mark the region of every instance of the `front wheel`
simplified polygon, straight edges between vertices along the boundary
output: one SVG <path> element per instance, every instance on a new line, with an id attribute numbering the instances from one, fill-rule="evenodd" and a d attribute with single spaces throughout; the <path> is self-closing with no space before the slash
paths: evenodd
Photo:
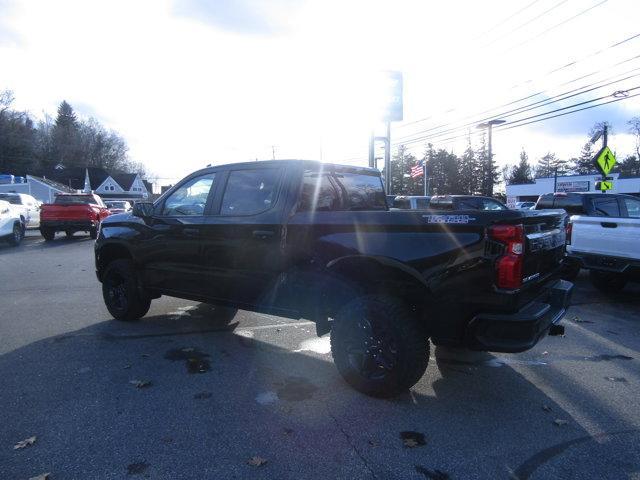
<path id="1" fill-rule="evenodd" d="M 355 299 L 342 308 L 334 320 L 331 335 L 331 349 L 336 367 L 347 383 L 362 393 L 377 397 L 391 397 L 407 390 L 420 380 L 426 370 L 429 358 L 429 342 L 421 324 L 412 312 L 401 302 L 391 297 L 364 296 Z"/>
<path id="2" fill-rule="evenodd" d="M 620 291 L 625 287 L 628 280 L 624 274 L 597 270 L 590 270 L 590 280 L 593 286 L 605 293 L 616 293 Z"/>
<path id="3" fill-rule="evenodd" d="M 11 245 L 16 247 L 19 246 L 24 237 L 24 229 L 20 223 L 16 222 L 13 227 L 11 236 L 10 237 L 9 242 Z"/>
<path id="4" fill-rule="evenodd" d="M 114 261 L 108 265 L 103 276 L 102 287 L 104 301 L 107 308 L 113 317 L 118 320 L 125 321 L 136 321 L 143 317 L 148 311 L 150 307 L 151 299 L 147 296 L 142 295 L 138 287 L 138 277 L 132 261 L 123 259 Z"/>

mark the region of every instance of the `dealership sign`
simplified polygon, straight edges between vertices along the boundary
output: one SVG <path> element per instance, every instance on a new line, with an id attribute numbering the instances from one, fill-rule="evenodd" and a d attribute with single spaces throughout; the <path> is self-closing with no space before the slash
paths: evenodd
<path id="1" fill-rule="evenodd" d="M 590 181 L 557 181 L 556 192 L 588 192 L 590 189 Z"/>

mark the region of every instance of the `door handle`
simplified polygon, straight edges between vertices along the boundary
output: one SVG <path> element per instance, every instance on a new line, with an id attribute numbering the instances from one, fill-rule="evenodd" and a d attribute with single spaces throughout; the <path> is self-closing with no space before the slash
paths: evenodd
<path id="1" fill-rule="evenodd" d="M 266 239 L 274 236 L 275 232 L 274 231 L 266 230 L 254 230 L 252 233 L 253 237 L 260 239 Z"/>
<path id="2" fill-rule="evenodd" d="M 601 222 L 601 226 L 605 228 L 617 228 L 617 223 L 611 222 Z"/>
<path id="3" fill-rule="evenodd" d="M 198 228 L 187 228 L 189 227 L 183 229 L 183 231 L 184 235 L 189 236 L 195 236 L 199 235 L 200 231 Z"/>

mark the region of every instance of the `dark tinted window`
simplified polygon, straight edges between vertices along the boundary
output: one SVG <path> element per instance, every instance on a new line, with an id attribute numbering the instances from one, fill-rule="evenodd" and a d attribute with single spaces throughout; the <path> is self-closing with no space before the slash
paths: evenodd
<path id="1" fill-rule="evenodd" d="M 629 198 L 624 198 L 623 200 L 625 204 L 627 211 L 628 216 L 634 218 L 640 218 L 640 200 L 633 199 Z"/>
<path id="2" fill-rule="evenodd" d="M 402 209 L 411 209 L 411 204 L 409 199 L 400 197 L 396 197 L 393 203 L 393 207 L 395 208 Z"/>
<path id="3" fill-rule="evenodd" d="M 91 195 L 58 195 L 55 199 L 54 203 L 59 204 L 99 204 L 95 198 Z"/>
<path id="4" fill-rule="evenodd" d="M 552 197 L 554 198 L 553 207 L 548 208 L 563 209 L 569 214 L 583 214 L 584 212 L 582 201 L 582 197 L 578 195 L 559 195 Z"/>
<path id="5" fill-rule="evenodd" d="M 594 198 L 592 202 L 594 210 L 594 214 L 597 216 L 601 216 L 620 217 L 620 212 L 619 205 L 617 200 L 615 197 L 609 198 L 602 197 L 600 198 Z"/>
<path id="6" fill-rule="evenodd" d="M 472 198 L 461 198 L 456 200 L 456 209 L 463 210 L 475 210 L 479 209 L 479 204 L 478 199 Z"/>
<path id="7" fill-rule="evenodd" d="M 315 209 L 319 211 L 338 210 L 386 210 L 386 204 L 384 192 L 380 176 L 346 172 L 319 172 L 307 171 L 304 175 L 299 211 L 310 211 Z"/>
<path id="8" fill-rule="evenodd" d="M 481 199 L 480 202 L 481 206 L 480 210 L 505 210 L 507 209 L 504 205 L 499 202 L 495 200 L 489 199 Z"/>
<path id="9" fill-rule="evenodd" d="M 311 210 L 325 211 L 340 210 L 342 202 L 340 193 L 334 182 L 331 181 L 329 173 L 321 173 L 306 171 L 304 175 L 300 202 L 298 210 L 301 211 L 313 211 Z"/>
<path id="10" fill-rule="evenodd" d="M 253 215 L 270 209 L 275 201 L 275 197 L 281 170 L 276 168 L 263 168 L 259 169 L 232 171 L 229 176 L 225 192 L 223 198 L 221 210 L 221 215 Z"/>
<path id="11" fill-rule="evenodd" d="M 165 200 L 163 210 L 163 215 L 172 216 L 198 216 L 203 215 L 209 194 L 216 174 L 212 173 L 189 180 L 175 191 Z"/>
<path id="12" fill-rule="evenodd" d="M 347 210 L 386 210 L 386 205 L 385 196 L 381 178 L 377 175 L 369 175 L 357 173 L 341 172 L 336 172 L 334 177 L 343 195 L 344 205 Z"/>
<path id="13" fill-rule="evenodd" d="M 417 209 L 426 209 L 429 207 L 430 201 L 428 198 L 417 198 L 416 201 L 416 205 Z"/>

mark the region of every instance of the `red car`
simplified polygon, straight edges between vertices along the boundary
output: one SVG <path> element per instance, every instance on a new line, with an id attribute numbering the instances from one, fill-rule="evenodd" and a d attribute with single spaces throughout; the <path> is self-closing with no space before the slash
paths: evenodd
<path id="1" fill-rule="evenodd" d="M 58 194 L 53 204 L 42 204 L 40 214 L 40 231 L 46 242 L 54 239 L 56 232 L 64 231 L 69 238 L 76 232 L 81 231 L 88 232 L 92 239 L 97 238 L 98 228 L 101 221 L 110 214 L 102 200 L 97 194 Z"/>

